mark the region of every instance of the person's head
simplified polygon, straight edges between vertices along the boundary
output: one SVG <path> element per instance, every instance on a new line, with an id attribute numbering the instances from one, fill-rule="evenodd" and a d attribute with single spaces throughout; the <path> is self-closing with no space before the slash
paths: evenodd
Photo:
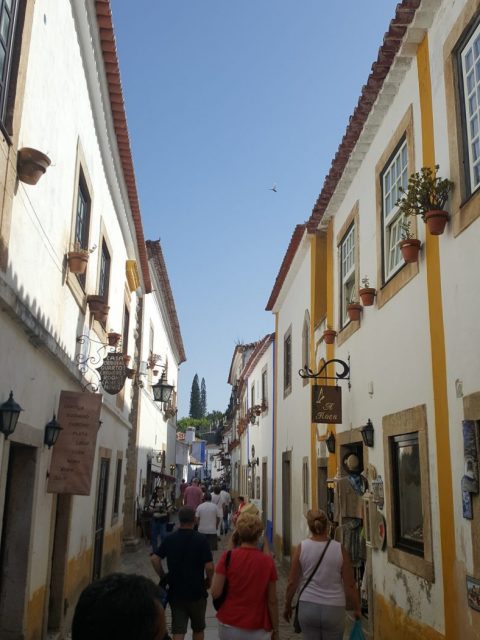
<path id="1" fill-rule="evenodd" d="M 324 511 L 320 510 L 309 510 L 307 513 L 307 523 L 310 530 L 312 534 L 322 535 L 326 532 L 328 523 L 327 517 Z"/>
<path id="2" fill-rule="evenodd" d="M 158 587 L 149 579 L 143 576 L 132 574 L 114 573 L 88 585 L 81 594 L 75 609 L 72 625 L 72 640 L 104 640 L 111 637 L 117 640 L 162 640 L 167 634 L 165 615 L 160 599 Z"/>
<path id="3" fill-rule="evenodd" d="M 211 495 L 209 492 L 206 492 L 204 495 L 204 501 L 207 502 L 211 501 L 212 496 Z"/>
<path id="4" fill-rule="evenodd" d="M 261 520 L 258 516 L 251 513 L 244 513 L 242 512 L 238 518 L 236 524 L 236 530 L 240 543 L 256 544 L 262 533 L 263 529 L 263 524 Z"/>
<path id="5" fill-rule="evenodd" d="M 195 476 L 192 480 L 192 484 L 198 486 L 199 484 L 199 479 L 196 477 Z"/>
<path id="6" fill-rule="evenodd" d="M 160 486 L 156 486 L 154 490 L 154 495 L 161 495 L 163 493 L 161 488 Z"/>
<path id="7" fill-rule="evenodd" d="M 219 485 L 215 485 L 213 488 L 213 492 L 217 495 L 219 495 L 221 490 Z"/>
<path id="8" fill-rule="evenodd" d="M 178 512 L 178 517 L 181 528 L 193 528 L 195 521 L 195 511 L 192 507 L 188 506 L 182 506 Z"/>
<path id="9" fill-rule="evenodd" d="M 249 513 L 256 516 L 259 516 L 259 510 L 256 505 L 252 502 L 248 502 L 250 503 L 246 503 L 241 512 L 242 515 L 245 514 Z"/>
<path id="10" fill-rule="evenodd" d="M 185 483 L 185 478 L 182 478 L 182 481 L 180 482 Z"/>
<path id="11" fill-rule="evenodd" d="M 239 496 L 238 499 L 240 503 L 243 503 L 245 500 L 243 496 Z"/>

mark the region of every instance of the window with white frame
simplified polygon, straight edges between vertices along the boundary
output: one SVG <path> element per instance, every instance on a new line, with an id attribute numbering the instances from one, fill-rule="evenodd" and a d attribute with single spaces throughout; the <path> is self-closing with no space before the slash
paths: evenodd
<path id="1" fill-rule="evenodd" d="M 408 157 L 407 140 L 403 139 L 387 164 L 381 175 L 382 187 L 383 262 L 384 276 L 384 282 L 395 274 L 404 263 L 400 250 L 399 243 L 401 239 L 401 230 L 403 218 L 396 203 L 402 195 L 399 188 L 407 189 L 408 181 Z"/>
<path id="2" fill-rule="evenodd" d="M 345 235 L 339 247 L 340 253 L 340 267 L 341 287 L 340 314 L 342 326 L 345 326 L 349 321 L 347 310 L 348 303 L 352 301 L 355 296 L 355 289 L 356 285 L 355 278 L 355 224 L 352 224 Z"/>
<path id="3" fill-rule="evenodd" d="M 469 187 L 469 195 L 479 188 L 480 184 L 480 24 L 479 22 L 460 52 L 462 95 L 462 100 L 464 123 L 466 172 L 466 176 Z"/>
<path id="4" fill-rule="evenodd" d="M 261 402 L 262 400 L 262 408 L 265 412 L 268 406 L 268 377 L 267 368 L 265 367 L 262 371 L 262 376 L 261 380 L 262 388 L 261 390 L 262 394 Z"/>

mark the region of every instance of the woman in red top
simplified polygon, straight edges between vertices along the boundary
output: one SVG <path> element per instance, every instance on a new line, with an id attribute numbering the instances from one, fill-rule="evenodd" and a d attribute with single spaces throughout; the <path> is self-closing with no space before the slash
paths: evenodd
<path id="1" fill-rule="evenodd" d="M 262 522 L 258 516 L 246 512 L 237 519 L 236 529 L 241 543 L 239 547 L 232 550 L 228 567 L 225 566 L 227 553 L 224 553 L 217 564 L 211 590 L 212 598 L 221 596 L 225 580 L 229 581 L 226 599 L 217 613 L 220 640 L 266 640 L 272 637 L 278 638 L 278 612 L 276 590 L 277 571 L 272 557 L 264 553 L 257 548 L 258 541 L 263 530 Z"/>

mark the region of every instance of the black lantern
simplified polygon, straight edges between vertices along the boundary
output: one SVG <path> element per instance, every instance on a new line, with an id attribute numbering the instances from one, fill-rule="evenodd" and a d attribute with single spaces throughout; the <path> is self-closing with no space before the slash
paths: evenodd
<path id="1" fill-rule="evenodd" d="M 367 424 L 361 428 L 361 433 L 365 446 L 370 447 L 374 447 L 374 428 L 372 423 L 370 419 L 368 419 Z"/>
<path id="2" fill-rule="evenodd" d="M 17 424 L 20 412 L 24 410 L 15 401 L 13 397 L 13 391 L 10 391 L 9 399 L 0 405 L 0 430 L 4 435 L 6 439 L 14 432 Z"/>
<path id="3" fill-rule="evenodd" d="M 155 401 L 160 402 L 166 403 L 169 401 L 174 388 L 174 386 L 167 383 L 165 374 L 163 374 L 158 383 L 152 386 L 152 390 Z"/>
<path id="4" fill-rule="evenodd" d="M 335 452 L 335 442 L 336 444 L 335 436 L 333 432 L 330 432 L 329 436 L 326 438 L 325 442 L 329 453 L 334 454 Z"/>
<path id="5" fill-rule="evenodd" d="M 61 430 L 63 429 L 58 422 L 56 418 L 55 414 L 53 414 L 53 418 L 45 427 L 44 440 L 44 444 L 48 446 L 49 449 L 55 444 L 57 440 Z"/>

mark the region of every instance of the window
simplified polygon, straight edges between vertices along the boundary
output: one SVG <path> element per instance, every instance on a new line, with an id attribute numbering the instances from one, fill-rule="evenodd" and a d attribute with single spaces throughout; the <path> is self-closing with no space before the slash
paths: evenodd
<path id="1" fill-rule="evenodd" d="M 0 0 L 0 120 L 5 121 L 5 116 L 8 94 L 8 87 L 13 48 L 13 38 L 15 27 L 15 20 L 17 0 Z"/>
<path id="2" fill-rule="evenodd" d="M 399 187 L 406 188 L 408 184 L 408 156 L 407 141 L 404 137 L 391 157 L 381 175 L 382 199 L 382 231 L 383 253 L 383 282 L 389 279 L 404 265 L 399 246 L 401 238 L 401 227 L 403 219 L 396 204 L 401 195 Z"/>
<path id="3" fill-rule="evenodd" d="M 252 409 L 255 405 L 255 387 L 254 383 L 252 383 L 251 390 L 251 407 Z"/>
<path id="4" fill-rule="evenodd" d="M 284 395 L 288 395 L 291 391 L 292 377 L 292 345 L 291 330 L 289 330 L 285 336 L 284 341 Z"/>
<path id="5" fill-rule="evenodd" d="M 267 369 L 265 368 L 262 372 L 261 384 L 262 386 L 261 393 L 262 391 L 262 406 L 265 411 L 268 405 L 268 384 Z"/>
<path id="6" fill-rule="evenodd" d="M 467 190 L 469 195 L 480 186 L 480 24 L 478 24 L 460 52 L 461 78 L 461 97 L 464 125 L 464 142 L 466 153 L 466 174 Z"/>
<path id="7" fill-rule="evenodd" d="M 305 514 L 309 507 L 309 470 L 308 457 L 304 457 L 302 467 L 302 486 L 303 508 Z"/>
<path id="8" fill-rule="evenodd" d="M 99 293 L 107 303 L 108 301 L 111 259 L 105 240 L 103 240 L 100 261 Z"/>
<path id="9" fill-rule="evenodd" d="M 349 320 L 347 312 L 347 305 L 354 300 L 356 294 L 355 269 L 355 226 L 354 224 L 349 228 L 340 245 L 341 298 L 340 305 L 341 309 L 340 314 L 342 327 L 348 324 Z"/>
<path id="10" fill-rule="evenodd" d="M 78 187 L 76 213 L 75 223 L 74 244 L 76 246 L 83 249 L 88 249 L 89 241 L 90 212 L 91 206 L 91 199 L 86 184 L 85 179 L 81 171 Z M 77 279 L 84 290 L 86 274 L 77 275 Z"/>
<path id="11" fill-rule="evenodd" d="M 129 310 L 127 306 L 125 306 L 124 309 L 123 331 L 122 340 L 123 340 L 122 345 L 123 349 L 122 350 L 125 355 L 129 354 L 128 353 L 128 345 L 129 331 L 130 315 Z"/>
<path id="12" fill-rule="evenodd" d="M 118 457 L 117 461 L 115 481 L 115 491 L 114 495 L 113 508 L 112 519 L 117 519 L 119 515 L 120 495 L 121 486 L 122 470 L 122 459 Z"/>
<path id="13" fill-rule="evenodd" d="M 419 444 L 418 433 L 415 432 L 396 436 L 390 438 L 392 462 L 392 480 L 394 519 L 395 526 L 394 537 L 394 546 L 414 554 L 423 556 L 423 516 L 420 465 Z"/>

